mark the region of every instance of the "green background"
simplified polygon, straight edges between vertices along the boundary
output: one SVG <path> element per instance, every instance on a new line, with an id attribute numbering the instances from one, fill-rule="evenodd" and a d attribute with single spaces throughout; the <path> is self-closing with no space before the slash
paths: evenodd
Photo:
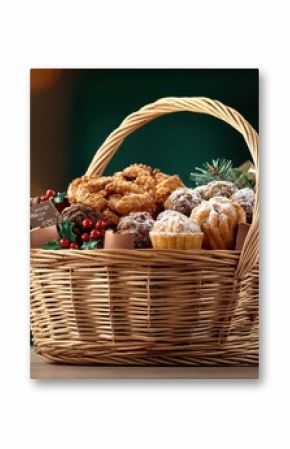
<path id="1" fill-rule="evenodd" d="M 86 69 L 62 70 L 57 84 L 51 88 L 31 93 L 31 138 L 32 160 L 32 179 L 36 178 L 36 185 L 45 187 L 52 186 L 59 190 L 64 190 L 71 179 L 84 174 L 93 156 L 110 132 L 114 130 L 127 115 L 145 105 L 162 97 L 173 96 L 203 96 L 218 100 L 236 109 L 258 130 L 258 114 L 259 74 L 258 69 Z M 232 159 L 236 167 L 251 157 L 245 143 L 239 133 L 226 124 L 212 117 L 184 112 L 171 114 L 153 121 L 136 131 L 126 139 L 106 170 L 106 175 L 135 162 L 145 163 L 169 173 L 177 173 L 182 177 L 185 183 L 190 184 L 189 175 L 193 168 L 213 158 L 223 157 Z M 48 152 L 58 163 L 62 174 L 50 173 Z M 41 167 L 47 159 L 46 169 L 40 180 Z"/>

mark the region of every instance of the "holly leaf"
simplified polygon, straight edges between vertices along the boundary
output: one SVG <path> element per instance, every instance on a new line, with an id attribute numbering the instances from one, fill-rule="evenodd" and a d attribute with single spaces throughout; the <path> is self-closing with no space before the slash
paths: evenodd
<path id="1" fill-rule="evenodd" d="M 83 243 L 81 247 L 82 250 L 93 250 L 97 248 L 99 243 L 102 241 L 100 240 L 91 239 L 86 242 Z"/>
<path id="2" fill-rule="evenodd" d="M 67 192 L 58 192 L 56 196 L 54 197 L 53 197 L 52 201 L 56 204 L 60 204 L 64 202 L 64 201 L 67 197 Z"/>
<path id="3" fill-rule="evenodd" d="M 59 234 L 61 238 L 65 238 L 69 240 L 71 242 L 75 242 L 77 237 L 75 233 L 73 231 L 73 223 L 68 219 L 66 219 L 59 223 Z"/>
<path id="4" fill-rule="evenodd" d="M 42 249 L 51 250 L 57 250 L 61 248 L 61 247 L 60 243 L 56 240 L 57 241 L 50 241 L 43 244 L 41 246 Z"/>

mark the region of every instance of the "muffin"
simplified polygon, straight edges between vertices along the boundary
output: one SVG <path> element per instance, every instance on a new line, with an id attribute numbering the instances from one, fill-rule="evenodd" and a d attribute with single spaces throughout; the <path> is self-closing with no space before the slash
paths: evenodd
<path id="1" fill-rule="evenodd" d="M 207 185 L 203 192 L 203 197 L 206 201 L 214 197 L 224 197 L 229 198 L 234 194 L 236 193 L 238 189 L 237 188 L 234 183 L 227 181 L 213 181 L 208 184 Z"/>
<path id="2" fill-rule="evenodd" d="M 167 217 L 156 221 L 150 233 L 150 237 L 152 244 L 155 249 L 180 249 L 187 250 L 200 249 L 202 244 L 203 236 L 199 225 L 187 217 L 185 216 L 179 216 L 174 213 L 171 217 Z"/>
<path id="3" fill-rule="evenodd" d="M 203 233 L 204 233 L 203 247 L 207 249 L 223 249 L 230 250 L 234 249 L 237 228 L 240 223 L 246 223 L 246 215 L 244 209 L 237 203 L 225 197 L 214 197 L 208 201 L 204 201 L 192 211 L 191 218 L 194 222 L 199 224 Z"/>
<path id="4" fill-rule="evenodd" d="M 83 220 L 89 218 L 92 222 L 94 226 L 100 217 L 101 219 L 101 215 L 92 208 L 88 206 L 81 204 L 74 204 L 68 207 L 63 210 L 61 216 L 63 220 L 68 219 L 72 222 L 73 226 L 73 231 L 76 235 L 80 236 L 84 231 L 82 225 Z"/>
<path id="5" fill-rule="evenodd" d="M 170 210 L 177 211 L 189 217 L 191 213 L 192 209 L 201 203 L 202 199 L 201 195 L 196 192 L 195 190 L 187 188 L 178 188 L 170 194 L 166 201 L 164 205 L 166 209 Z"/>
<path id="6" fill-rule="evenodd" d="M 162 220 L 169 219 L 173 217 L 178 217 L 181 219 L 187 219 L 188 217 L 180 212 L 171 210 L 166 210 L 162 212 L 157 216 L 157 220 Z"/>
<path id="7" fill-rule="evenodd" d="M 137 213 L 132 212 L 127 216 L 121 218 L 117 227 L 117 232 L 130 232 L 134 234 L 134 240 L 136 248 L 144 248 L 152 246 L 149 237 L 149 233 L 153 227 L 154 221 L 152 217 L 149 213 L 145 212 L 135 212 Z"/>
<path id="8" fill-rule="evenodd" d="M 204 194 L 206 193 L 207 189 L 207 185 L 200 185 L 202 186 L 198 186 L 193 189 L 194 193 L 199 196 L 203 199 L 204 199 Z"/>
<path id="9" fill-rule="evenodd" d="M 254 191 L 250 188 L 244 188 L 239 190 L 233 195 L 232 195 L 231 199 L 239 204 L 244 210 L 246 214 L 247 222 L 247 223 L 251 223 L 252 221 L 253 211 L 255 200 L 255 196 Z"/>

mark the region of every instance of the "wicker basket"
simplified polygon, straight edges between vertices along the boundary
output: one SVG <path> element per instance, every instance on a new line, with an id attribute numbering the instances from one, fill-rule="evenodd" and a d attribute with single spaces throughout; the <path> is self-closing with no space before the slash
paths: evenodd
<path id="1" fill-rule="evenodd" d="M 242 251 L 219 251 L 144 250 L 52 251 L 37 249 L 31 250 L 31 325 L 36 351 L 49 361 L 76 364 L 151 365 L 226 365 L 233 366 L 258 364 L 258 210 L 259 204 L 257 199 L 252 224 Z M 257 195 L 258 199 L 258 134 L 237 111 L 217 101 L 198 97 L 194 98 L 165 98 L 147 106 L 128 116 L 114 132 L 110 134 L 97 153 L 87 171 L 88 175 L 101 174 L 126 137 L 147 122 L 166 114 L 181 111 L 188 111 L 208 114 L 227 122 L 242 134 L 248 146 L 257 170 Z"/>

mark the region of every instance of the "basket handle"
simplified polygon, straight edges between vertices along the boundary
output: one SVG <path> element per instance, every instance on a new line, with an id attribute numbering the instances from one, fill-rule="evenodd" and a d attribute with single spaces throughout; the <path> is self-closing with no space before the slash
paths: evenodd
<path id="1" fill-rule="evenodd" d="M 242 278 L 255 266 L 258 260 L 258 255 L 259 245 L 258 240 L 259 222 L 258 218 L 259 202 L 259 165 L 258 142 L 258 134 L 246 120 L 235 110 L 225 105 L 218 101 L 207 98 L 199 97 L 191 97 L 177 98 L 164 98 L 143 107 L 139 110 L 129 115 L 107 138 L 97 152 L 88 168 L 86 175 L 90 176 L 93 175 L 101 176 L 106 167 L 126 137 L 142 126 L 158 117 L 171 113 L 184 111 L 207 114 L 222 120 L 230 125 L 242 134 L 251 154 L 257 174 L 256 193 L 256 202 L 253 214 L 253 221 L 243 247 L 236 273 L 236 278 Z"/>

